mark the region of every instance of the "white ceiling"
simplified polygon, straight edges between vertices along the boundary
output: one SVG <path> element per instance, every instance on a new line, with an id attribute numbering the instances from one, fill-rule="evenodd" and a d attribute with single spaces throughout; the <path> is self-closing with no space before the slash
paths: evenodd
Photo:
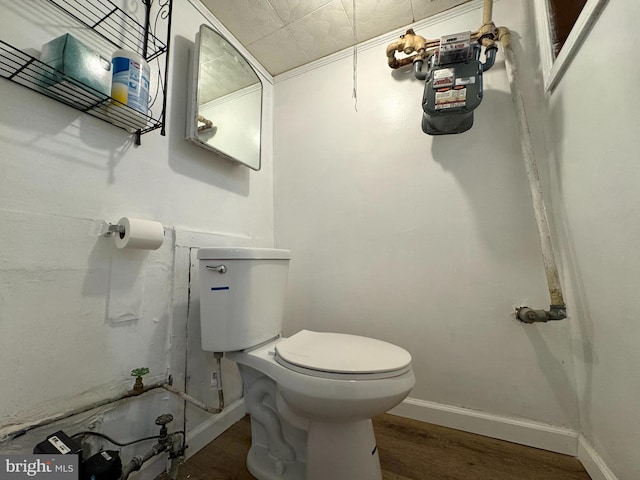
<path id="1" fill-rule="evenodd" d="M 214 15 L 273 76 L 347 48 L 354 45 L 353 6 L 355 1 L 355 29 L 357 33 L 357 43 L 362 42 L 441 12 L 471 0 L 200 0 Z"/>

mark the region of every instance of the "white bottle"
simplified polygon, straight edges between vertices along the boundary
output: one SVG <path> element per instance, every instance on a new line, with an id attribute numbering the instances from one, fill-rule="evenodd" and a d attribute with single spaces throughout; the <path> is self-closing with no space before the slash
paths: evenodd
<path id="1" fill-rule="evenodd" d="M 111 96 L 113 100 L 109 112 L 114 122 L 130 131 L 134 131 L 145 127 L 147 122 L 149 95 L 149 66 L 141 55 L 127 50 L 116 50 L 112 56 L 112 77 Z"/>

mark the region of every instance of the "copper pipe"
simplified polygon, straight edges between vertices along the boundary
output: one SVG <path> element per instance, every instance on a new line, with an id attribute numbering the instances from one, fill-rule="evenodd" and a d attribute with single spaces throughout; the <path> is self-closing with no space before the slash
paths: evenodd
<path id="1" fill-rule="evenodd" d="M 483 21 L 483 25 L 487 24 L 492 23 L 493 0 L 484 0 Z"/>
<path id="2" fill-rule="evenodd" d="M 93 409 L 144 393 L 162 387 L 164 383 L 158 383 L 147 386 L 145 386 L 140 390 L 130 390 L 126 392 L 70 410 L 42 418 L 38 420 L 17 425 L 11 425 L 6 427 L 0 431 L 0 443 L 11 440 L 16 437 L 20 436 L 33 429 L 89 411 Z"/>
<path id="3" fill-rule="evenodd" d="M 389 66 L 394 69 L 411 63 L 413 58 L 420 54 L 425 50 L 427 41 L 424 37 L 415 34 L 414 29 L 408 29 L 405 34 L 400 36 L 399 40 L 389 45 L 386 50 L 387 57 Z M 415 52 L 417 54 L 401 59 L 395 59 L 395 51 L 401 51 L 408 55 Z"/>
<path id="4" fill-rule="evenodd" d="M 0 430 L 0 444 L 10 441 L 24 434 L 33 429 L 47 425 L 57 421 L 61 420 L 125 399 L 138 396 L 144 393 L 161 388 L 180 397 L 181 398 L 210 413 L 220 413 L 224 407 L 224 399 L 221 388 L 218 393 L 219 399 L 219 407 L 211 407 L 182 392 L 169 384 L 164 382 L 141 386 L 137 379 L 133 389 L 117 395 L 63 412 L 39 419 L 31 422 L 27 422 L 19 425 L 10 425 Z"/>
<path id="5" fill-rule="evenodd" d="M 389 68 L 396 69 L 411 64 L 417 60 L 424 59 L 433 54 L 433 51 L 438 49 L 440 45 L 440 39 L 427 39 L 415 34 L 412 29 L 408 29 L 406 34 L 401 36 L 399 40 L 388 45 L 386 51 Z M 394 56 L 396 51 L 403 52 L 407 54 L 414 52 L 414 55 L 398 59 Z M 471 33 L 471 40 L 478 40 L 483 33 L 479 30 Z"/>

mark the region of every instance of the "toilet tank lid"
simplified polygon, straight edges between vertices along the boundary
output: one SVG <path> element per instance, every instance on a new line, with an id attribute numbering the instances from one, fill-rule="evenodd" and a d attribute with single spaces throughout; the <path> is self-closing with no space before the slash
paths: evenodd
<path id="1" fill-rule="evenodd" d="M 282 249 L 266 248 L 240 247 L 209 247 L 207 248 L 199 248 L 197 256 L 198 259 L 207 260 L 237 259 L 290 259 L 290 251 Z"/>
<path id="2" fill-rule="evenodd" d="M 278 356 L 290 363 L 304 368 L 326 372 L 341 373 L 378 373 L 395 371 L 407 368 L 411 363 L 411 356 L 409 352 L 402 348 L 393 344 L 379 340 L 361 336 L 346 334 L 303 330 L 276 344 L 275 348 Z"/>

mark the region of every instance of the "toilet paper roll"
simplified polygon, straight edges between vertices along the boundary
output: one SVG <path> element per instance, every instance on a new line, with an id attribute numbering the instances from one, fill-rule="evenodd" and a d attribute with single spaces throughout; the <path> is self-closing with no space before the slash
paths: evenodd
<path id="1" fill-rule="evenodd" d="M 158 222 L 132 218 L 124 217 L 118 221 L 118 224 L 124 227 L 124 233 L 114 233 L 116 247 L 121 249 L 125 248 L 130 249 L 144 249 L 153 250 L 157 249 L 162 245 L 164 238 L 164 230 L 162 224 Z"/>

